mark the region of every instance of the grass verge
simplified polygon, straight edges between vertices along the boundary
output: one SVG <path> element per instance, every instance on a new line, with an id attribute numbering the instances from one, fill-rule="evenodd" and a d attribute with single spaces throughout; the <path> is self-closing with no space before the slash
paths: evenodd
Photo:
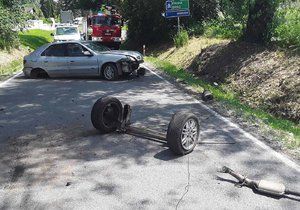
<path id="1" fill-rule="evenodd" d="M 22 45 L 28 47 L 33 50 L 35 50 L 39 47 L 45 44 L 53 41 L 53 37 L 51 35 L 52 31 L 41 30 L 39 29 L 35 29 L 33 30 L 29 30 L 24 32 L 20 32 L 19 34 L 19 38 Z"/>
<path id="2" fill-rule="evenodd" d="M 159 69 L 165 72 L 169 75 L 179 80 L 184 81 L 196 91 L 200 93 L 205 89 L 210 90 L 214 96 L 217 101 L 222 101 L 231 108 L 235 110 L 242 111 L 243 115 L 249 118 L 252 116 L 254 116 L 261 120 L 264 123 L 274 129 L 281 131 L 290 133 L 294 136 L 293 140 L 289 139 L 283 139 L 283 143 L 290 149 L 295 149 L 300 147 L 300 127 L 294 123 L 288 120 L 282 119 L 275 117 L 268 113 L 263 110 L 258 109 L 254 109 L 248 106 L 241 103 L 238 98 L 235 94 L 228 91 L 224 91 L 223 86 L 213 86 L 207 83 L 202 80 L 195 77 L 191 74 L 167 61 L 163 61 L 157 58 L 153 57 L 147 57 L 146 61 L 152 64 Z"/>
<path id="3" fill-rule="evenodd" d="M 19 32 L 19 37 L 21 45 L 22 50 L 25 47 L 30 48 L 30 50 L 35 50 L 39 47 L 45 44 L 53 41 L 53 37 L 51 35 L 51 31 L 48 31 L 36 29 L 34 30 L 30 30 L 23 32 Z M 22 59 L 20 56 L 20 58 L 16 60 L 8 61 L 7 65 L 0 66 L 0 81 L 7 79 L 22 68 Z"/>
<path id="4" fill-rule="evenodd" d="M 22 63 L 22 59 L 18 59 L 20 60 L 15 60 L 11 62 L 7 65 L 0 67 L 0 81 L 2 81 L 8 78 L 16 72 L 20 70 L 21 69 L 23 64 Z"/>

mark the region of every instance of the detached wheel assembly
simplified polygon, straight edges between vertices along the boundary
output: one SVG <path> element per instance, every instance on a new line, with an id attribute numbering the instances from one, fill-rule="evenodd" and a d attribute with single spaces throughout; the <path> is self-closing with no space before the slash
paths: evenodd
<path id="1" fill-rule="evenodd" d="M 168 128 L 167 135 L 167 141 L 172 151 L 179 155 L 183 155 L 191 153 L 193 151 L 197 144 L 199 136 L 199 122 L 196 116 L 192 113 L 183 112 L 179 112 L 175 114 L 174 114 Z"/>
<path id="2" fill-rule="evenodd" d="M 116 98 L 108 97 L 104 98 L 102 98 L 97 101 L 94 105 L 92 109 L 91 116 L 91 120 L 94 127 L 103 133 L 108 133 L 116 131 L 118 127 L 118 123 L 120 120 L 122 116 L 122 112 L 123 110 L 121 102 Z"/>
<path id="3" fill-rule="evenodd" d="M 109 133 L 113 132 L 117 130 L 121 132 L 133 135 L 137 135 L 143 137 L 147 139 L 155 140 L 160 142 L 167 143 L 170 149 L 177 155 L 184 155 L 188 154 L 192 152 L 196 146 L 198 141 L 200 129 L 199 122 L 198 118 L 192 113 L 186 112 L 179 112 L 174 114 L 169 124 L 167 134 L 160 133 L 156 131 L 148 129 L 136 127 L 131 126 L 130 120 L 132 111 L 130 105 L 126 105 L 122 106 L 121 102 L 116 98 L 109 97 L 105 97 L 98 100 L 94 105 L 91 114 L 91 119 L 93 126 L 97 129 L 102 133 Z"/>

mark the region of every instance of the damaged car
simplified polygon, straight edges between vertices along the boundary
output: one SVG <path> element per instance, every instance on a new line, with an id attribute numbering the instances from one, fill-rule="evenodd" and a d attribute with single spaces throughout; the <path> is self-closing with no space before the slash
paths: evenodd
<path id="1" fill-rule="evenodd" d="M 134 51 L 129 51 L 111 50 L 97 42 L 89 41 L 75 41 L 69 42 L 50 43 L 43 46 L 26 56 L 24 58 L 23 62 L 24 66 L 23 71 L 26 77 L 30 78 L 53 77 L 101 77 L 109 81 L 116 80 L 122 76 L 131 74 L 144 75 L 146 70 L 139 65 L 144 62 L 142 54 Z"/>

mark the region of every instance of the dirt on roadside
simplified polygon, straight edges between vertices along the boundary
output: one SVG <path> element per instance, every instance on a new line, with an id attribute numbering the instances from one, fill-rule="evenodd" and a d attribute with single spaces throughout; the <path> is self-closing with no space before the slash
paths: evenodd
<path id="1" fill-rule="evenodd" d="M 29 50 L 25 48 L 21 48 L 19 49 L 13 49 L 10 51 L 1 51 L 0 49 L 0 68 L 6 66 L 11 62 L 15 60 L 17 60 L 21 59 L 30 52 L 29 51 Z"/>
<path id="2" fill-rule="evenodd" d="M 216 44 L 203 49 L 199 55 L 195 57 L 188 69 L 192 70 L 200 78 L 210 82 L 216 82 L 235 92 L 241 101 L 254 108 L 260 107 L 275 115 L 300 123 L 300 55 L 292 55 L 280 50 L 273 48 L 268 48 L 254 44 L 242 42 L 231 42 L 227 43 Z"/>

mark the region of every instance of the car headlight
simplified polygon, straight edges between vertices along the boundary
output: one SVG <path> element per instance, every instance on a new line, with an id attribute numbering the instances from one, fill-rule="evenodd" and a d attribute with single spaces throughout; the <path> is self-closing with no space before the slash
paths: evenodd
<path id="1" fill-rule="evenodd" d="M 134 58 L 130 56 L 126 56 L 127 58 L 127 60 L 131 61 L 135 61 L 135 59 Z"/>

